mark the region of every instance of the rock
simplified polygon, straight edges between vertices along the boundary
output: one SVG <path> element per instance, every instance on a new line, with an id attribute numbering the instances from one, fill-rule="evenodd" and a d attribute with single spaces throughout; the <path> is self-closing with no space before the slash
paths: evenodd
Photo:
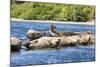
<path id="1" fill-rule="evenodd" d="M 21 42 L 23 42 L 19 39 L 15 37 L 11 37 L 10 39 L 11 45 L 11 51 L 19 51 L 21 48 Z"/>

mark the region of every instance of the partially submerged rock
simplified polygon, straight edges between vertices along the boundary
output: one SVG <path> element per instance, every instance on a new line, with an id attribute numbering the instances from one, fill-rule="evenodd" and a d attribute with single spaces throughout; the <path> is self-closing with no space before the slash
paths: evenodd
<path id="1" fill-rule="evenodd" d="M 21 48 L 21 42 L 23 42 L 19 39 L 15 37 L 11 37 L 10 39 L 11 47 L 11 51 L 19 51 Z"/>

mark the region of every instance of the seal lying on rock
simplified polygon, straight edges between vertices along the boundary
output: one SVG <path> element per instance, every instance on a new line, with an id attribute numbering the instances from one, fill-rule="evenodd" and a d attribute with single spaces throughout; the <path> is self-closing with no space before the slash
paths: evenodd
<path id="1" fill-rule="evenodd" d="M 11 47 L 11 51 L 19 51 L 21 49 L 21 45 L 22 41 L 19 39 L 15 37 L 11 37 L 10 39 Z"/>
<path id="2" fill-rule="evenodd" d="M 79 44 L 87 45 L 90 44 L 94 44 L 95 38 L 94 40 L 94 35 L 92 34 L 81 34 L 80 37 Z"/>
<path id="3" fill-rule="evenodd" d="M 95 44 L 95 37 L 94 33 L 91 37 L 90 42 L 90 44 Z"/>
<path id="4" fill-rule="evenodd" d="M 59 32 L 60 36 L 70 36 L 79 35 L 81 33 L 79 32 L 60 32 L 60 34 Z"/>
<path id="5" fill-rule="evenodd" d="M 77 45 L 80 38 L 80 36 L 67 36 L 69 37 L 64 36 L 60 38 L 60 45 L 63 46 L 76 46 Z"/>
<path id="6" fill-rule="evenodd" d="M 37 31 L 33 29 L 28 30 L 27 34 L 28 38 L 32 40 L 37 39 L 44 36 L 52 37 L 52 36 L 56 37 L 54 36 L 59 36 L 59 33 L 56 31 L 56 27 L 53 25 L 51 25 L 51 27 L 49 31 L 41 32 L 43 31 Z"/>
<path id="7" fill-rule="evenodd" d="M 95 33 L 91 31 L 86 31 L 84 32 L 59 32 L 60 36 L 72 36 L 84 34 L 84 35 L 93 34 Z"/>
<path id="8" fill-rule="evenodd" d="M 34 40 L 30 41 L 30 46 L 29 44 L 30 49 L 43 48 L 52 48 L 56 47 L 59 43 L 60 42 L 58 38 L 56 37 L 41 37 L 41 38 Z"/>
<path id="9" fill-rule="evenodd" d="M 30 44 L 28 45 L 29 47 L 29 49 L 44 48 L 55 48 L 65 46 L 72 46 L 76 45 L 79 39 L 79 36 L 73 36 L 71 37 L 42 37 L 38 39 L 30 41 Z"/>
<path id="10" fill-rule="evenodd" d="M 85 34 L 93 34 L 93 32 L 89 31 L 84 32 L 80 33 L 82 32 L 59 32 L 56 30 L 56 26 L 52 25 L 51 26 L 49 31 L 41 32 L 43 31 L 37 31 L 33 29 L 28 30 L 27 34 L 28 38 L 32 40 L 37 39 L 44 36 L 53 37 L 67 36 L 71 36 Z"/>
<path id="11" fill-rule="evenodd" d="M 66 46 L 75 46 L 79 44 L 79 45 L 83 44 L 81 45 L 87 45 L 94 42 L 91 42 L 95 39 L 93 39 L 93 35 L 87 34 L 89 35 L 81 35 L 69 36 L 65 37 L 67 36 L 57 37 L 43 37 L 30 41 L 27 45 L 29 49 L 33 49 L 44 48 L 54 48 Z"/>
<path id="12" fill-rule="evenodd" d="M 28 38 L 33 40 L 41 37 L 44 36 L 44 33 L 39 31 L 33 30 L 35 29 L 30 29 L 29 31 L 28 29 L 27 36 Z"/>

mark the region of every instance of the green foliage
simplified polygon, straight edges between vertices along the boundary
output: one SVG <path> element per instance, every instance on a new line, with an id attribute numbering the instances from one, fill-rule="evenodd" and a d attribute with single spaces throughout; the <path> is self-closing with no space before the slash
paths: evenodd
<path id="1" fill-rule="evenodd" d="M 95 19 L 95 6 L 80 5 L 76 5 L 62 4 L 47 3 L 32 2 L 25 2 L 21 3 L 17 3 L 11 4 L 11 17 L 16 18 L 24 19 L 35 20 L 51 20 L 66 21 L 86 21 L 91 19 Z"/>

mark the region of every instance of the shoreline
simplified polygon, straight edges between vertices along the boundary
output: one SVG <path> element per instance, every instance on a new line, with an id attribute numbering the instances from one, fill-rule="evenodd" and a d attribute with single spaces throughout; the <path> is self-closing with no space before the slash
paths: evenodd
<path id="1" fill-rule="evenodd" d="M 95 23 L 93 22 L 80 22 L 68 21 L 58 21 L 46 20 L 27 20 L 21 19 L 11 18 L 11 21 L 18 21 L 23 22 L 21 21 L 26 22 L 33 22 L 34 24 L 34 22 L 47 23 L 52 23 L 65 24 L 75 24 L 88 25 L 95 25 Z"/>

